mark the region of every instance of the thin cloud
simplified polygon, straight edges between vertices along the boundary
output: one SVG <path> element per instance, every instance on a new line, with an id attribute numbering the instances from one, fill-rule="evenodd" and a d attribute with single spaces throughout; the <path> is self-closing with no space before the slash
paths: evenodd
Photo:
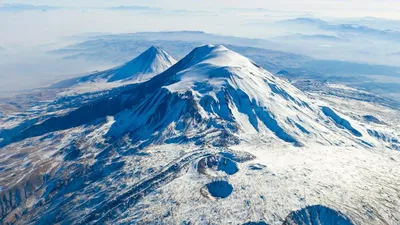
<path id="1" fill-rule="evenodd" d="M 12 12 L 25 11 L 43 11 L 54 10 L 63 9 L 67 7 L 63 7 L 44 5 L 36 5 L 18 4 L 4 4 L 0 5 L 0 11 Z"/>

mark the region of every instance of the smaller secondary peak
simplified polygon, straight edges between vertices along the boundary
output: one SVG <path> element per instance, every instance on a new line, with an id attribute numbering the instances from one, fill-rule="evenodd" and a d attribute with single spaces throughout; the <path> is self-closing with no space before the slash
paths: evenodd
<path id="1" fill-rule="evenodd" d="M 146 52 L 151 53 L 155 53 L 164 52 L 162 49 L 156 46 L 152 46 L 145 51 Z"/>
<path id="2" fill-rule="evenodd" d="M 158 47 L 154 46 L 152 46 L 149 48 L 137 57 L 138 58 L 146 58 L 146 60 L 150 60 L 156 58 L 158 56 L 164 57 L 169 59 L 170 55 L 162 49 Z"/>
<path id="3" fill-rule="evenodd" d="M 124 65 L 118 68 L 115 73 L 109 78 L 108 82 L 112 82 L 116 81 L 127 80 L 142 82 L 148 80 L 157 75 L 163 72 L 176 63 L 175 59 L 165 51 L 158 47 L 152 46 L 151 47 L 134 59 L 130 61 Z"/>
<path id="4" fill-rule="evenodd" d="M 147 50 L 159 50 L 159 47 L 152 45 L 154 46 L 152 46 Z"/>

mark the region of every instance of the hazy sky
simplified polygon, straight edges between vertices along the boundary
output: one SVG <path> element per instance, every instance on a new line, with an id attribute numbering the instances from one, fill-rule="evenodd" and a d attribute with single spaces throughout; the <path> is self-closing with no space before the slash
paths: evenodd
<path id="1" fill-rule="evenodd" d="M 41 55 L 46 51 L 60 48 L 77 41 L 67 37 L 86 33 L 130 33 L 144 31 L 166 31 L 189 30 L 204 31 L 208 33 L 237 36 L 251 38 L 268 38 L 286 34 L 288 31 L 278 26 L 270 26 L 273 21 L 303 17 L 313 17 L 328 20 L 368 17 L 386 18 L 390 20 L 375 20 L 377 29 L 393 29 L 392 27 L 400 27 L 400 0 L 0 0 L 0 64 L 1 76 L 14 77 L 25 75 L 27 71 L 35 71 L 35 81 L 38 74 L 45 76 L 55 73 L 62 75 L 78 73 L 80 71 L 90 71 L 93 67 L 87 64 L 82 63 L 77 66 L 53 62 L 54 68 L 45 68 L 52 59 Z M 379 49 L 389 48 L 394 53 L 400 50 L 384 43 L 374 46 Z M 141 6 L 149 8 L 136 8 L 127 6 Z M 128 8 L 114 8 L 124 5 Z M 60 65 L 64 70 L 59 71 Z M 388 24 L 395 24 L 390 28 Z M 8 86 L 11 84 L 2 84 Z"/>
<path id="2" fill-rule="evenodd" d="M 262 8 L 272 10 L 291 10 L 307 12 L 326 13 L 332 16 L 336 16 L 340 17 L 347 16 L 373 16 L 389 18 L 400 18 L 400 0 L 282 0 L 278 1 L 274 0 L 193 0 L 115 0 L 71 0 L 67 1 L 55 0 L 6 0 L 0 2 L 4 3 L 15 4 L 50 5 L 77 7 L 112 6 L 123 5 L 137 5 L 159 7 L 170 9 L 218 9 L 230 7 L 233 8 Z"/>

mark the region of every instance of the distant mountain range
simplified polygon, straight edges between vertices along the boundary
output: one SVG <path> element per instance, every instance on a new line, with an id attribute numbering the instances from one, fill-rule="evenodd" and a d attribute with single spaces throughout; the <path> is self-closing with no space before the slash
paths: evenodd
<path id="1" fill-rule="evenodd" d="M 340 24 L 332 22 L 327 22 L 323 20 L 319 19 L 311 18 L 296 18 L 294 19 L 285 20 L 277 22 L 280 24 L 293 25 L 309 26 L 317 28 L 324 30 L 347 34 L 351 33 L 355 34 L 372 36 L 382 38 L 388 39 L 393 41 L 400 40 L 400 31 L 393 30 L 387 29 L 378 29 L 369 27 L 365 25 L 353 24 L 345 23 L 347 24 Z"/>

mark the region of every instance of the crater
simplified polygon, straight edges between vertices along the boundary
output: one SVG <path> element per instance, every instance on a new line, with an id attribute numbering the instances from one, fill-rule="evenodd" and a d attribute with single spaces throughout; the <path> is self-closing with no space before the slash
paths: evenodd
<path id="1" fill-rule="evenodd" d="M 300 210 L 291 212 L 286 218 L 283 225 L 353 225 L 350 219 L 341 213 L 327 207 L 320 205 L 315 205 L 313 206 L 309 206 Z"/>
<path id="2" fill-rule="evenodd" d="M 233 192 L 233 188 L 231 184 L 226 181 L 214 181 L 206 185 L 207 189 L 211 196 L 218 198 L 226 198 Z"/>
<path id="3" fill-rule="evenodd" d="M 232 175 L 238 172 L 238 168 L 237 164 L 233 161 L 227 158 L 220 156 L 209 156 L 200 160 L 197 165 L 197 171 L 201 174 L 216 176 L 218 175 L 217 172 L 220 171 L 224 172 L 228 175 Z"/>

